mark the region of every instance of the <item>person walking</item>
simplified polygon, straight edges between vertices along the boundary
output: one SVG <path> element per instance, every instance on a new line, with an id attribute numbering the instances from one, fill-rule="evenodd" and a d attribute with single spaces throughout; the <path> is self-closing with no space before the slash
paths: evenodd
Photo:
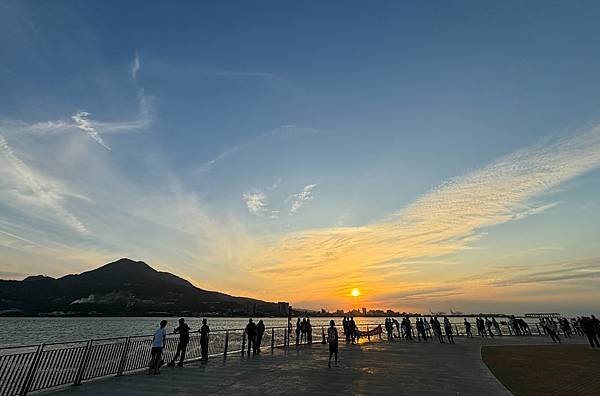
<path id="1" fill-rule="evenodd" d="M 152 341 L 151 354 L 150 364 L 149 369 L 149 374 L 155 374 L 155 375 L 160 373 L 160 367 L 162 364 L 162 352 L 166 342 L 166 327 L 168 322 L 165 319 L 160 322 L 159 328 L 155 331 L 154 336 Z"/>
<path id="2" fill-rule="evenodd" d="M 448 318 L 446 317 L 444 317 L 444 329 L 447 337 L 450 344 L 455 344 L 453 336 L 453 331 L 452 326 Z"/>
<path id="3" fill-rule="evenodd" d="M 207 324 L 207 320 L 205 317 L 202 321 L 202 325 L 200 329 L 200 334 L 201 356 L 201 360 L 205 360 L 204 361 L 208 360 L 208 353 L 209 337 L 210 329 L 208 325 Z"/>
<path id="4" fill-rule="evenodd" d="M 179 363 L 176 364 L 182 368 L 185 357 L 187 346 L 189 342 L 189 332 L 190 328 L 185 322 L 184 318 L 179 318 L 179 326 L 174 329 L 174 333 L 180 334 L 176 352 L 171 362 L 167 365 L 170 367 L 174 367 L 177 359 L 180 358 Z"/>
<path id="5" fill-rule="evenodd" d="M 263 320 L 259 320 L 259 321 L 256 326 L 256 341 L 254 347 L 254 353 L 260 353 L 260 349 L 262 341 L 263 336 L 265 331 L 265 326 L 263 322 Z"/>
<path id="6" fill-rule="evenodd" d="M 338 333 L 335 324 L 334 320 L 330 320 L 330 326 L 328 329 L 328 338 L 329 354 L 328 367 L 331 368 L 331 359 L 335 354 L 335 366 L 338 367 Z"/>
<path id="7" fill-rule="evenodd" d="M 248 340 L 248 355 L 252 349 L 255 353 L 256 352 L 254 348 L 255 347 L 257 328 L 256 324 L 253 321 L 251 317 L 245 329 L 245 330 Z"/>

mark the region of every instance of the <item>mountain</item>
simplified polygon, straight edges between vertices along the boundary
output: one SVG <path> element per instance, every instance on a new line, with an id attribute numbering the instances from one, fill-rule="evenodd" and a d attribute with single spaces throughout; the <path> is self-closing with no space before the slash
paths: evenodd
<path id="1" fill-rule="evenodd" d="M 138 316 L 200 314 L 208 313 L 233 316 L 255 314 L 274 316 L 280 313 L 278 304 L 242 297 L 235 297 L 222 293 L 200 289 L 183 279 L 170 273 L 157 271 L 144 262 L 124 258 L 93 270 L 74 275 L 67 275 L 57 279 L 41 275 L 28 277 L 21 281 L 7 280 L 0 280 L 0 314 L 15 316 L 40 315 L 117 315 Z"/>

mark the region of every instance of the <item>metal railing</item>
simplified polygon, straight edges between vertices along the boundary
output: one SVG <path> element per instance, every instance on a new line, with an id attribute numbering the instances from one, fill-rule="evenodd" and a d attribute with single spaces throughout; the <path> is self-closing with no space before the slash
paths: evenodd
<path id="1" fill-rule="evenodd" d="M 0 396 L 13 396 L 70 385 L 79 385 L 83 382 L 109 376 L 118 376 L 148 368 L 151 357 L 150 353 L 153 336 L 148 335 L 56 343 L 0 348 Z M 243 354 L 247 351 L 248 345 L 244 329 L 214 330 L 209 335 L 208 351 L 209 357 L 221 356 L 226 357 L 233 354 Z M 276 348 L 295 344 L 295 335 L 288 333 L 287 327 L 274 327 L 266 329 L 262 337 L 261 348 Z M 187 362 L 201 359 L 200 333 L 191 333 L 185 356 Z M 169 362 L 175 356 L 179 338 L 178 334 L 168 334 L 162 356 L 164 362 Z M 314 327 L 312 343 L 321 343 L 324 339 L 325 330 Z M 307 340 L 303 339 L 301 344 L 308 344 Z"/>
<path id="2" fill-rule="evenodd" d="M 0 348 L 0 396 L 15 396 L 70 385 L 77 385 L 90 380 L 111 376 L 119 376 L 148 368 L 151 357 L 150 353 L 153 336 L 149 335 L 111 338 Z M 222 356 L 224 359 L 233 354 L 244 354 L 249 349 L 244 329 L 213 330 L 209 336 L 208 353 L 210 357 Z M 289 332 L 287 327 L 274 327 L 266 329 L 260 347 L 272 349 L 297 345 L 295 327 Z M 189 362 L 201 359 L 200 333 L 195 332 L 190 334 L 190 339 L 187 347 L 185 361 Z M 175 355 L 179 338 L 178 334 L 168 334 L 164 348 L 162 357 L 165 362 L 171 361 Z M 312 326 L 312 344 L 326 343 L 326 326 Z M 359 342 L 367 342 L 387 338 L 383 327 L 383 334 L 372 336 L 363 335 Z M 452 323 L 456 336 L 466 336 L 465 326 L 461 323 Z M 529 323 L 531 335 L 545 335 L 544 331 L 537 324 Z M 363 334 L 380 325 L 380 323 L 360 324 Z M 514 335 L 514 331 L 506 324 L 501 324 L 502 334 L 508 336 Z M 302 345 L 309 343 L 306 338 L 301 338 L 297 344 Z M 476 326 L 472 323 L 473 336 L 478 337 Z M 415 324 L 412 320 L 412 335 L 416 337 Z M 343 342 L 343 331 L 339 329 L 340 342 Z"/>

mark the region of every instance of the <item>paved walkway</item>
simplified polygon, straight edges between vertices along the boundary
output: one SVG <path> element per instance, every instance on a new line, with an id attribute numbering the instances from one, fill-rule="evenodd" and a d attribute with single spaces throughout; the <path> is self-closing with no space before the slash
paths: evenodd
<path id="1" fill-rule="evenodd" d="M 194 362 L 182 368 L 163 368 L 159 376 L 136 374 L 89 383 L 63 390 L 61 394 L 109 395 L 113 396 L 150 394 L 171 395 L 231 395 L 312 394 L 383 394 L 406 395 L 422 394 L 443 395 L 510 395 L 507 389 L 496 380 L 481 359 L 480 350 L 482 344 L 506 345 L 511 344 L 546 344 L 550 341 L 544 337 L 498 337 L 492 340 L 456 338 L 456 345 L 440 344 L 431 340 L 427 342 L 376 342 L 353 346 L 340 345 L 340 367 L 327 369 L 328 352 L 326 346 L 318 344 L 296 348 L 268 350 L 257 356 L 231 356 L 225 361 L 221 358 L 214 358 L 207 363 Z"/>

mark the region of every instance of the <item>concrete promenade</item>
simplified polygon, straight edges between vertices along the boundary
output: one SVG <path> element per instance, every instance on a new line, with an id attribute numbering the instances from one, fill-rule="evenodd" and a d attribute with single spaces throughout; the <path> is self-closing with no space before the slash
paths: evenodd
<path id="1" fill-rule="evenodd" d="M 222 357 L 213 359 L 206 363 L 194 362 L 182 368 L 163 368 L 160 375 L 152 376 L 141 373 L 103 380 L 65 389 L 58 392 L 67 395 L 140 395 L 144 394 L 177 395 L 239 395 L 290 394 L 294 395 L 339 394 L 383 394 L 406 395 L 422 394 L 441 395 L 510 395 L 509 391 L 493 376 L 481 359 L 480 350 L 482 345 L 547 344 L 552 342 L 546 337 L 499 337 L 488 339 L 456 337 L 456 345 L 441 344 L 433 340 L 427 342 L 383 341 L 354 345 L 340 344 L 340 354 L 339 367 L 327 368 L 328 351 L 326 346 L 318 344 L 310 346 L 270 349 L 265 348 L 259 356 L 229 356 L 225 362 Z"/>

